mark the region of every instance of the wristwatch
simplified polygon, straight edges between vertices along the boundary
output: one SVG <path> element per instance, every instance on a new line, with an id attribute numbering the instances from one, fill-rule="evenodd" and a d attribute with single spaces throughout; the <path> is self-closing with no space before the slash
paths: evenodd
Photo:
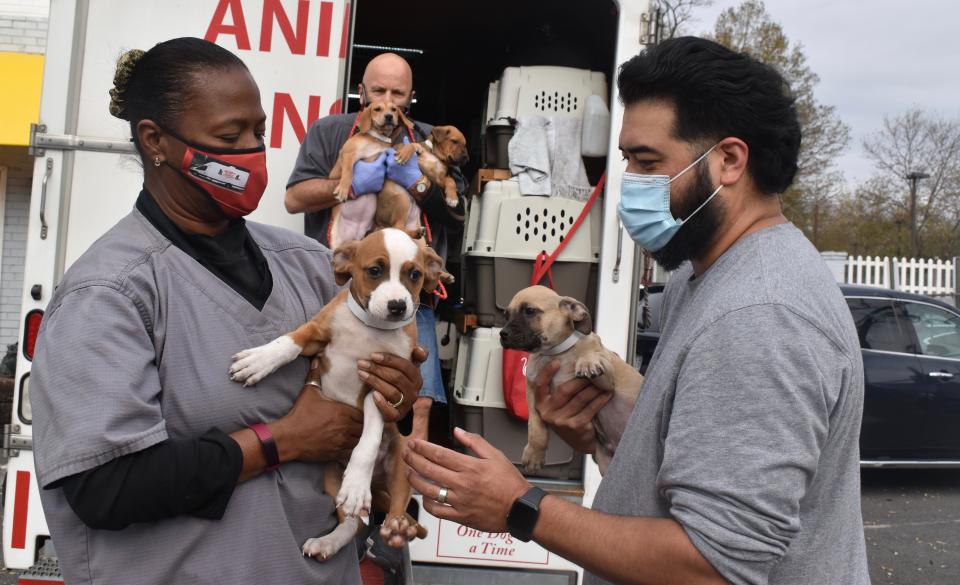
<path id="1" fill-rule="evenodd" d="M 416 197 L 421 196 L 427 191 L 428 187 L 429 180 L 424 175 L 420 175 L 422 176 L 412 185 L 408 189 L 410 193 Z"/>
<path id="2" fill-rule="evenodd" d="M 548 494 L 544 490 L 538 487 L 532 487 L 515 500 L 507 516 L 506 523 L 511 535 L 521 541 L 526 542 L 531 540 L 533 531 L 539 517 L 541 500 Z"/>

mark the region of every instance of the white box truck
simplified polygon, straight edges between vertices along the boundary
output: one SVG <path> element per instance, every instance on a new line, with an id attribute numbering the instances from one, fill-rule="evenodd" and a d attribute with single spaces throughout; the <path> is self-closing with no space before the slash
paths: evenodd
<path id="1" fill-rule="evenodd" d="M 443 2 L 420 0 L 403 5 L 370 0 L 51 0 L 41 108 L 31 143 L 35 159 L 22 304 L 21 349 L 17 363 L 13 415 L 4 437 L 9 459 L 4 503 L 3 556 L 6 567 L 24 571 L 38 563 L 40 550 L 49 539 L 34 471 L 29 381 L 34 339 L 45 307 L 66 269 L 91 243 L 131 209 L 142 184 L 126 123 L 109 116 L 107 105 L 116 59 L 127 48 L 147 49 L 160 41 L 183 36 L 206 37 L 241 56 L 260 86 L 267 122 L 269 186 L 253 219 L 302 231 L 303 217 L 287 214 L 282 203 L 285 185 L 307 127 L 317 118 L 343 110 L 368 58 L 380 51 L 397 50 L 413 62 L 417 94 L 412 115 L 433 123 L 455 123 L 468 131 L 468 138 L 479 136 L 494 112 L 485 109 L 505 68 L 518 65 L 550 65 L 589 69 L 603 73 L 608 82 L 606 100 L 610 105 L 609 155 L 598 165 L 606 167 L 606 191 L 593 213 L 598 251 L 591 285 L 597 296 L 595 326 L 607 346 L 622 355 L 631 355 L 638 281 L 635 248 L 620 226 L 615 211 L 623 167 L 616 144 L 623 113 L 613 91 L 616 66 L 637 53 L 652 36 L 649 0 Z M 413 543 L 410 550 L 418 583 L 485 583 L 534 575 L 537 583 L 580 583 L 582 570 L 534 544 L 483 533 L 433 518 L 421 510 L 421 520 L 431 532 L 427 540 Z M 596 468 L 588 459 L 574 480 L 545 480 L 543 484 L 589 507 L 600 476 Z M 470 354 L 462 352 L 458 372 L 467 371 Z"/>

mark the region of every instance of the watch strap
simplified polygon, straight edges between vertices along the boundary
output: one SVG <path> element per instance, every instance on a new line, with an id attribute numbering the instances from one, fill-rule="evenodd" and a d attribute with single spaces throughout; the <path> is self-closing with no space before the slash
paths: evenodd
<path id="1" fill-rule="evenodd" d="M 533 485 L 522 495 L 516 499 L 507 517 L 507 526 L 511 535 L 524 542 L 531 540 L 533 531 L 539 517 L 540 505 L 543 498 L 548 495 L 546 491 Z"/>
<path id="2" fill-rule="evenodd" d="M 258 422 L 249 427 L 257 435 L 267 462 L 266 471 L 275 471 L 280 465 L 279 455 L 276 443 L 274 437 L 266 424 L 262 422 Z"/>

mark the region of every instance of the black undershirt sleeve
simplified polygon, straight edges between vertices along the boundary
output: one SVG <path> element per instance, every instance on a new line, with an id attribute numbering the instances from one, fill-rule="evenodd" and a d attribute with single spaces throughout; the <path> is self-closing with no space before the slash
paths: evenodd
<path id="1" fill-rule="evenodd" d="M 446 203 L 444 191 L 439 185 L 432 185 L 419 205 L 427 216 L 429 221 L 445 226 L 450 233 L 457 233 L 462 230 L 465 214 L 465 200 L 461 191 L 459 194 L 457 207 L 451 207 Z"/>
<path id="2" fill-rule="evenodd" d="M 90 470 L 66 478 L 48 487 L 62 487 L 68 503 L 84 524 L 95 529 L 120 530 L 134 523 L 149 522 L 185 514 L 218 521 L 223 516 L 242 469 L 243 455 L 239 445 L 225 433 L 213 429 L 198 438 L 168 440 L 138 452 L 123 456 Z"/>

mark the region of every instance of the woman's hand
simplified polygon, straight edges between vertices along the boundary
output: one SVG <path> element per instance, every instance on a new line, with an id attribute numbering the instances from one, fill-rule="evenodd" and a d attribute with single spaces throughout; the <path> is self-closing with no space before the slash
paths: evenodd
<path id="1" fill-rule="evenodd" d="M 589 380 L 575 378 L 560 385 L 551 392 L 550 385 L 554 375 L 561 365 L 555 360 L 544 367 L 535 380 L 535 407 L 542 420 L 568 444 L 579 452 L 591 454 L 595 451 L 596 435 L 592 420 L 613 396 L 613 392 L 605 392 L 591 385 Z"/>
<path id="2" fill-rule="evenodd" d="M 375 391 L 374 400 L 386 423 L 395 422 L 405 417 L 412 407 L 422 386 L 422 379 L 418 365 L 426 360 L 428 353 L 423 347 L 415 346 L 409 360 L 391 354 L 375 353 L 371 355 L 371 359 L 358 361 L 358 373 L 365 384 Z"/>
<path id="3" fill-rule="evenodd" d="M 423 495 L 423 507 L 435 517 L 446 519 L 483 531 L 498 533 L 507 531 L 506 518 L 515 500 L 532 487 L 506 456 L 478 435 L 456 428 L 453 435 L 460 443 L 476 453 L 476 457 L 456 452 L 422 440 L 410 440 L 403 458 L 411 469 L 409 476 L 411 485 Z M 447 488 L 445 503 L 438 502 L 440 488 Z"/>

